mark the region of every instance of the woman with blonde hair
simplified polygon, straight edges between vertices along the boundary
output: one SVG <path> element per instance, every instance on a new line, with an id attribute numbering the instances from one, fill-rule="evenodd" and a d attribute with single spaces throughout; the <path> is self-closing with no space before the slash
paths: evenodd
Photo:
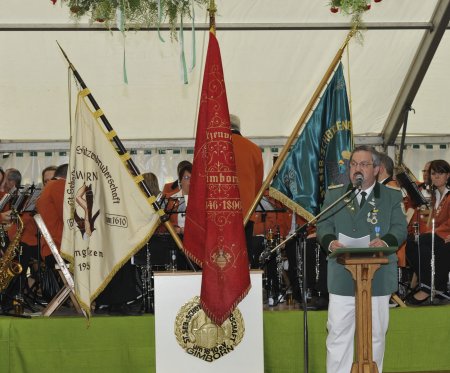
<path id="1" fill-rule="evenodd" d="M 158 196 L 160 192 L 158 179 L 156 175 L 152 172 L 148 172 L 143 174 L 144 181 L 150 192 L 154 197 Z"/>

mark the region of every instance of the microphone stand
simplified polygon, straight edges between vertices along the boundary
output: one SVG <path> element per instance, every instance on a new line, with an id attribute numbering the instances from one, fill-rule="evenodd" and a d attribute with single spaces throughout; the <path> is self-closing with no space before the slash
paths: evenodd
<path id="1" fill-rule="evenodd" d="M 358 195 L 361 190 L 361 185 L 354 186 L 330 205 L 306 223 L 296 229 L 293 233 L 267 253 L 265 259 L 263 255 L 260 259 L 262 265 L 267 261 L 274 252 L 295 237 L 301 242 L 303 257 L 303 278 L 302 285 L 303 289 L 301 289 L 302 293 L 303 308 L 304 340 L 304 373 L 308 373 L 309 369 L 308 333 L 307 303 L 306 288 L 306 238 L 307 228 L 317 221 L 325 214 L 337 205 L 357 189 L 359 189 Z M 357 194 L 355 194 L 352 199 L 353 200 Z"/>

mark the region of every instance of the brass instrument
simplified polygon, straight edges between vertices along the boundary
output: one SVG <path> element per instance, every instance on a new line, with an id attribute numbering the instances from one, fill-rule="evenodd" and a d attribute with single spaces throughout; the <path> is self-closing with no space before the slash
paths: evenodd
<path id="1" fill-rule="evenodd" d="M 14 196 L 15 196 L 16 192 L 16 188 L 14 186 L 9 192 L 4 195 L 0 201 L 0 212 L 4 210 L 5 207 Z M 7 240 L 6 238 L 7 236 L 4 224 L 0 224 L 0 249 L 2 249 L 6 247 Z"/>
<path id="2" fill-rule="evenodd" d="M 22 271 L 22 266 L 18 262 L 14 261 L 14 258 L 24 229 L 24 225 L 22 220 L 18 214 L 17 217 L 17 222 L 18 228 L 13 240 L 11 241 L 0 260 L 0 292 L 3 292 L 9 285 L 11 281 L 15 276 L 19 275 Z"/>

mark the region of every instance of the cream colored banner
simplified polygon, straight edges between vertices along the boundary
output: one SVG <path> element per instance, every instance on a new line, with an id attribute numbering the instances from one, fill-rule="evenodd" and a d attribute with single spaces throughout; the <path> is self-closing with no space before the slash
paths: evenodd
<path id="1" fill-rule="evenodd" d="M 72 144 L 64 198 L 64 228 L 61 248 L 63 256 L 72 262 L 74 270 L 75 292 L 83 307 L 89 312 L 90 304 L 103 289 L 121 266 L 137 251 L 145 244 L 159 223 L 158 216 L 137 184 L 113 146 L 107 138 L 102 127 L 88 106 L 83 97 L 79 94 L 75 122 L 72 131 Z"/>

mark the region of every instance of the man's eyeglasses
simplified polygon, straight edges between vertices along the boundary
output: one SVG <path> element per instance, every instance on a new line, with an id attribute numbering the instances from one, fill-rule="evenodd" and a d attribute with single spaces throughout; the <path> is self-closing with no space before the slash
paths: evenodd
<path id="1" fill-rule="evenodd" d="M 191 176 L 188 176 L 186 175 L 181 178 L 184 180 L 190 180 Z"/>
<path id="2" fill-rule="evenodd" d="M 359 167 L 363 169 L 369 168 L 368 167 L 373 165 L 373 163 L 365 162 L 359 162 L 351 161 L 350 163 L 350 167 L 353 168 L 357 168 L 357 166 L 361 166 Z"/>

